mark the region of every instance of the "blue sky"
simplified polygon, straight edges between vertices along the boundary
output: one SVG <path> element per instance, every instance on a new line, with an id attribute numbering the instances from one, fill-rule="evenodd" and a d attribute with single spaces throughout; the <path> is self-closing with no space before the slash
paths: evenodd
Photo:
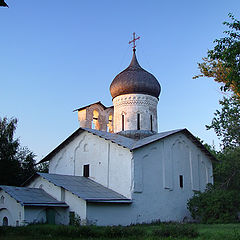
<path id="1" fill-rule="evenodd" d="M 53 149 L 78 128 L 77 113 L 71 112 L 77 108 L 100 100 L 109 107 L 112 103 L 109 87 L 114 77 L 130 63 L 132 51 L 128 43 L 134 31 L 141 37 L 137 44 L 137 56 L 141 66 L 153 74 L 160 82 L 162 89 L 158 106 L 159 131 L 171 130 L 186 127 L 194 134 L 210 144 L 214 141 L 218 144 L 217 138 L 214 132 L 205 130 L 205 125 L 210 123 L 216 109 L 219 108 L 218 101 L 222 96 L 219 90 L 219 85 L 210 79 L 204 79 L 192 80 L 193 76 L 198 73 L 197 64 L 206 54 L 207 50 L 213 47 L 213 40 L 222 36 L 225 29 L 221 22 L 228 20 L 227 13 L 232 12 L 239 20 L 240 12 L 240 0 L 221 1 L 217 0 L 187 1 L 172 0 L 166 1 L 157 0 L 139 1 L 124 0 L 118 1 L 44 0 L 6 0 L 10 8 L 0 8 L 0 87 L 0 117 L 15 117 L 19 120 L 16 135 L 20 140 L 22 145 L 26 146 L 36 154 L 38 161 Z"/>

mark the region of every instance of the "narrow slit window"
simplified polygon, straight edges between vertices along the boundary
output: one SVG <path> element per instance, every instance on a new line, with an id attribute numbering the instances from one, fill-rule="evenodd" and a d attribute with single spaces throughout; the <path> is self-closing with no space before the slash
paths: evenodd
<path id="1" fill-rule="evenodd" d="M 179 182 L 180 188 L 183 188 L 183 175 L 179 175 Z"/>
<path id="2" fill-rule="evenodd" d="M 85 177 L 89 177 L 89 164 L 85 164 L 87 165 L 84 165 L 83 172 L 83 176 Z"/>
<path id="3" fill-rule="evenodd" d="M 122 115 L 122 131 L 124 131 L 124 122 L 125 118 L 124 120 L 124 115 Z"/>
<path id="4" fill-rule="evenodd" d="M 137 130 L 140 130 L 140 114 L 138 112 L 137 117 Z"/>
<path id="5" fill-rule="evenodd" d="M 153 131 L 153 119 L 151 114 L 150 117 L 150 130 Z"/>

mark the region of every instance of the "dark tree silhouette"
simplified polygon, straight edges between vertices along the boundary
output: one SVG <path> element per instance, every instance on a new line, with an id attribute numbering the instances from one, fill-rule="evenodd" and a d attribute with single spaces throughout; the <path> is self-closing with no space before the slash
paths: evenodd
<path id="1" fill-rule="evenodd" d="M 0 7 L 9 7 L 5 2 L 4 0 L 0 0 Z"/>

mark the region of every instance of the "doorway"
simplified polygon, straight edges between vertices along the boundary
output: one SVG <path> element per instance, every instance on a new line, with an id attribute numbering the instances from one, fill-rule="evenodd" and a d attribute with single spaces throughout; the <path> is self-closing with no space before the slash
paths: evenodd
<path id="1" fill-rule="evenodd" d="M 51 208 L 47 208 L 46 211 L 46 218 L 47 224 L 55 224 L 55 210 Z"/>

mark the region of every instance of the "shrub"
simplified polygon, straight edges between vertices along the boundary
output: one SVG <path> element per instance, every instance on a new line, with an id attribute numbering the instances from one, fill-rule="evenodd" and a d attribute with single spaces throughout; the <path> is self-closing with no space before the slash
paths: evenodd
<path id="1" fill-rule="evenodd" d="M 136 227 L 130 226 L 126 227 L 120 226 L 109 226 L 104 228 L 103 236 L 105 237 L 112 238 L 117 238 L 128 237 L 135 236 L 135 237 L 139 236 L 144 235 L 144 230 Z"/>
<path id="2" fill-rule="evenodd" d="M 173 223 L 169 223 L 171 224 L 161 224 L 158 229 L 154 230 L 152 234 L 155 236 L 160 237 L 184 237 L 193 238 L 198 236 L 199 235 L 199 231 L 198 233 L 196 226 L 191 225 L 187 224 Z"/>
<path id="3" fill-rule="evenodd" d="M 195 192 L 193 198 L 189 199 L 187 204 L 193 218 L 203 223 L 227 223 L 236 222 L 238 219 L 238 212 L 240 208 L 240 193 L 236 191 L 227 190 L 214 188 L 212 185 L 209 185 L 205 192 Z"/>
<path id="4" fill-rule="evenodd" d="M 0 236 L 2 236 L 6 234 L 7 230 L 7 228 L 3 226 L 0 226 Z"/>

